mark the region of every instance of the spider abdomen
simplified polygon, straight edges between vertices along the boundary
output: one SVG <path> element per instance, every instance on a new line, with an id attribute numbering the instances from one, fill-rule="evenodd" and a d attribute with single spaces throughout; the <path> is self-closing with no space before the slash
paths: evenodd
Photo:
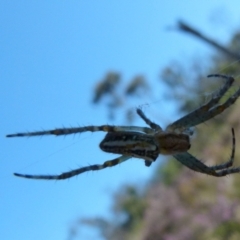
<path id="1" fill-rule="evenodd" d="M 155 138 L 156 142 L 158 142 L 159 152 L 160 154 L 171 155 L 185 152 L 190 149 L 191 144 L 190 143 L 190 139 L 188 135 L 187 134 L 179 133 L 175 133 L 161 132 L 157 134 L 156 133 Z"/>
<path id="2" fill-rule="evenodd" d="M 129 132 L 122 131 L 118 132 L 111 132 L 107 133 L 105 137 L 101 143 L 100 142 L 100 147 L 103 151 L 113 153 L 117 153 L 144 159 L 146 160 L 155 161 L 158 156 L 159 152 L 157 145 L 154 140 L 153 136 L 151 135 L 145 134 L 138 132 Z"/>

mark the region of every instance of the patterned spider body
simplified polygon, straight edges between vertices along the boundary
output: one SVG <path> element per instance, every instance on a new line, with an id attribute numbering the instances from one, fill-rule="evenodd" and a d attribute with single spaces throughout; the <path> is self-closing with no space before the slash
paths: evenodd
<path id="1" fill-rule="evenodd" d="M 226 175 L 240 172 L 240 167 L 232 168 L 235 152 L 235 135 L 232 128 L 232 149 L 230 158 L 227 162 L 213 166 L 208 166 L 188 152 L 190 148 L 190 136 L 192 133 L 191 128 L 207 121 L 220 114 L 236 102 L 240 95 L 240 87 L 224 102 L 221 105 L 219 102 L 232 85 L 235 79 L 225 75 L 219 75 L 215 74 L 207 77 L 219 77 L 225 79 L 224 85 L 216 91 L 208 102 L 197 109 L 167 126 L 165 131 L 158 125 L 145 116 L 141 109 L 137 109 L 137 113 L 149 127 L 131 126 L 112 126 L 108 125 L 65 128 L 61 128 L 50 130 L 33 132 L 10 134 L 6 137 L 24 137 L 48 135 L 53 135 L 58 136 L 70 134 L 81 133 L 88 131 L 94 132 L 98 131 L 107 132 L 104 139 L 100 144 L 100 148 L 106 152 L 121 154 L 120 156 L 114 159 L 106 161 L 102 164 L 96 164 L 80 168 L 57 175 L 34 175 L 14 173 L 15 176 L 33 179 L 60 180 L 72 177 L 85 172 L 99 170 L 117 165 L 134 157 L 145 160 L 145 165 L 150 166 L 157 158 L 159 154 L 172 155 L 178 161 L 192 170 L 217 177 L 221 177 Z"/>
<path id="2" fill-rule="evenodd" d="M 105 152 L 116 153 L 126 155 L 151 161 L 152 162 L 156 160 L 159 154 L 170 155 L 185 152 L 190 149 L 190 137 L 186 134 L 180 133 L 173 133 L 157 132 L 152 135 L 150 134 L 146 134 L 138 132 L 126 132 L 111 132 L 107 133 L 105 137 L 100 144 L 100 148 Z"/>

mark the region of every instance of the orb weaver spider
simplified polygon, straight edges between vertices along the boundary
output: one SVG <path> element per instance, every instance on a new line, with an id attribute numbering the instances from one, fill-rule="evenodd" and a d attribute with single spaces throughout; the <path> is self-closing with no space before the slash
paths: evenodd
<path id="1" fill-rule="evenodd" d="M 191 128 L 197 125 L 205 122 L 220 114 L 234 103 L 240 95 L 240 86 L 223 104 L 218 103 L 234 82 L 234 78 L 226 75 L 214 74 L 207 77 L 217 77 L 225 79 L 224 85 L 214 93 L 212 97 L 207 103 L 171 124 L 164 130 L 157 124 L 148 119 L 140 108 L 137 109 L 137 113 L 149 127 L 131 126 L 115 126 L 107 125 L 64 128 L 60 128 L 52 130 L 10 134 L 5 137 L 26 137 L 46 135 L 56 135 L 56 136 L 79 133 L 88 131 L 95 132 L 99 131 L 108 132 L 100 144 L 100 148 L 106 152 L 121 154 L 121 156 L 111 160 L 107 161 L 102 164 L 96 164 L 80 168 L 57 175 L 33 175 L 14 173 L 15 176 L 33 179 L 59 180 L 66 179 L 85 172 L 99 170 L 117 165 L 128 160 L 132 157 L 139 158 L 145 160 L 145 165 L 150 166 L 157 158 L 159 154 L 171 155 L 184 165 L 192 170 L 217 177 L 221 177 L 226 175 L 240 172 L 240 167 L 232 168 L 235 152 L 235 135 L 232 128 L 232 149 L 230 159 L 225 163 L 213 166 L 207 166 L 188 152 L 190 148 L 190 136 L 192 132 Z"/>

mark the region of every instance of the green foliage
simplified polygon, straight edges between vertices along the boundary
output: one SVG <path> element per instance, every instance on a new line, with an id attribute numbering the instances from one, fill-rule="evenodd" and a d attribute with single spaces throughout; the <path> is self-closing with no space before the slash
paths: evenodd
<path id="1" fill-rule="evenodd" d="M 240 231 L 239 222 L 235 221 L 227 221 L 229 222 L 224 222 L 221 224 L 215 229 L 214 230 L 212 235 L 214 239 L 215 236 L 216 238 L 217 239 L 221 240 L 230 239 L 228 240 L 235 239 L 239 239 L 240 237 Z"/>

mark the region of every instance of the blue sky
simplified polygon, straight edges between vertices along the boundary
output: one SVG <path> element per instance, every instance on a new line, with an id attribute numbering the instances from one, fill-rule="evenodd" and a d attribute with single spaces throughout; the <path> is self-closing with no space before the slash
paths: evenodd
<path id="1" fill-rule="evenodd" d="M 70 226 L 78 217 L 109 216 L 111 207 L 111 196 L 123 184 L 134 183 L 143 184 L 151 175 L 154 167 L 146 168 L 142 161 L 135 159 L 114 168 L 84 174 L 66 181 L 37 181 L 22 179 L 12 176 L 13 172 L 27 173 L 56 174 L 64 171 L 114 158 L 115 155 L 101 152 L 98 145 L 104 135 L 103 133 L 88 133 L 73 137 L 16 138 L 8 139 L 4 136 L 10 133 L 79 125 L 123 124 L 122 118 L 118 118 L 112 123 L 108 118 L 104 107 L 92 106 L 91 101 L 94 85 L 110 70 L 121 72 L 122 78 L 126 81 L 141 73 L 153 84 L 159 81 L 160 70 L 174 59 L 187 63 L 196 54 L 203 56 L 211 50 L 199 41 L 175 31 L 166 31 L 167 26 L 173 26 L 178 19 L 183 19 L 226 44 L 233 31 L 240 25 L 239 1 L 203 0 L 193 1 L 189 0 L 177 1 L 170 0 L 154 1 L 102 1 L 61 1 L 47 1 L 1 0 L 0 5 L 0 44 L 1 48 L 0 63 L 0 79 L 1 83 L 0 94 L 1 112 L 0 142 L 1 148 L 0 215 L 1 239 L 19 240 L 66 239 Z M 158 92 L 159 100 L 155 109 L 162 109 L 157 115 L 165 114 L 163 118 L 173 120 L 173 112 L 167 110 L 174 108 L 161 98 Z M 80 228 L 81 239 L 100 239 L 96 233 L 90 229 Z M 152 98 L 132 104 L 133 108 L 149 101 L 151 107 Z M 135 124 L 143 124 L 141 120 Z"/>

